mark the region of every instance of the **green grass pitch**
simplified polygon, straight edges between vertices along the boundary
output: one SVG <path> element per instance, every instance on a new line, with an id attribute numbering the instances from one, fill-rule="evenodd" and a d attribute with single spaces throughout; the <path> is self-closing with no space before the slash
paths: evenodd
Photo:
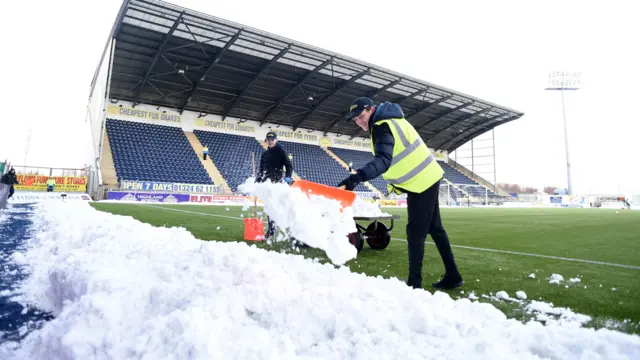
<path id="1" fill-rule="evenodd" d="M 490 299 L 499 291 L 504 289 L 512 298 L 518 290 L 524 291 L 530 300 L 542 300 L 592 317 L 591 328 L 607 327 L 630 333 L 640 333 L 640 211 L 621 211 L 602 209 L 508 209 L 456 208 L 442 210 L 443 221 L 451 240 L 455 257 L 466 283 L 463 287 L 448 292 L 452 298 L 467 297 L 472 291 L 483 301 L 492 303 L 514 319 L 527 320 L 530 316 L 517 304 Z M 243 227 L 242 216 L 252 216 L 239 207 L 187 205 L 93 203 L 94 207 L 99 210 L 132 217 L 155 226 L 184 227 L 200 240 L 243 241 Z M 347 264 L 351 270 L 373 276 L 394 277 L 404 280 L 407 276 L 406 209 L 385 208 L 386 212 L 400 215 L 401 219 L 395 222 L 391 243 L 385 250 L 371 250 L 367 244 L 357 258 Z M 425 251 L 423 275 L 425 289 L 431 292 L 430 283 L 438 280 L 444 269 L 432 240 L 428 236 Z M 322 251 L 315 249 L 300 249 L 299 254 L 327 261 Z M 560 274 L 566 279 L 560 284 L 550 284 L 548 279 L 553 273 Z M 294 251 L 286 247 L 256 243 L 260 246 L 280 251 Z M 567 280 L 580 276 L 582 282 L 572 283 Z M 536 274 L 534 280 L 528 276 L 532 273 Z M 565 258 L 583 260 L 588 261 L 573 261 Z"/>

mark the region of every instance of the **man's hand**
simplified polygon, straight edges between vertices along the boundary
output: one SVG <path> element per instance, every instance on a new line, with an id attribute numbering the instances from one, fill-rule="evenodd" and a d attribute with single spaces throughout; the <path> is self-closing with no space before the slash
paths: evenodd
<path id="1" fill-rule="evenodd" d="M 358 184 L 361 183 L 360 177 L 356 174 L 353 174 L 338 184 L 338 187 L 345 186 L 347 191 L 353 191 Z"/>

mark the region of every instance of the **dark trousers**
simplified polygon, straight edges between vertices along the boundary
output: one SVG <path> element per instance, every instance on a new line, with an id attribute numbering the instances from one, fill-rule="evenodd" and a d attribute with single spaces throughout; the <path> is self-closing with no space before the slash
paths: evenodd
<path id="1" fill-rule="evenodd" d="M 269 237 L 274 235 L 275 233 L 275 221 L 271 220 L 272 219 L 268 216 L 267 215 L 268 226 L 267 235 L 265 236 Z"/>
<path id="2" fill-rule="evenodd" d="M 425 241 L 427 234 L 431 235 L 444 263 L 446 272 L 452 274 L 458 271 L 456 266 L 447 234 L 442 224 L 439 206 L 439 188 L 440 184 L 439 181 L 433 185 L 422 193 L 407 193 L 408 221 L 406 229 L 407 233 L 409 266 L 409 275 L 407 283 L 411 286 L 422 287 L 422 271 Z"/>
<path id="3" fill-rule="evenodd" d="M 203 154 L 203 160 L 207 160 L 207 155 L 209 154 Z"/>
<path id="4" fill-rule="evenodd" d="M 15 191 L 14 186 L 15 185 L 10 185 L 9 192 L 9 194 L 7 198 L 8 199 L 12 197 Z"/>

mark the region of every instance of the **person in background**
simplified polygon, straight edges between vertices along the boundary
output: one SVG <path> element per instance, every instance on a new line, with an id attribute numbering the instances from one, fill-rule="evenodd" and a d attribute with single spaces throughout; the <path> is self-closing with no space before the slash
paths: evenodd
<path id="1" fill-rule="evenodd" d="M 349 169 L 349 172 L 351 172 L 353 168 L 353 162 L 349 162 L 348 165 Z"/>
<path id="2" fill-rule="evenodd" d="M 0 183 L 2 183 L 9 186 L 9 194 L 7 198 L 8 199 L 12 197 L 15 191 L 14 189 L 14 185 L 19 185 L 19 183 L 17 179 L 16 173 L 14 168 L 11 168 L 9 172 L 3 176 L 0 180 Z"/>
<path id="3" fill-rule="evenodd" d="M 208 146 L 205 145 L 202 150 L 203 156 L 203 160 L 207 160 L 207 155 L 208 157 L 209 151 Z"/>
<path id="4" fill-rule="evenodd" d="M 444 172 L 417 131 L 405 118 L 401 107 L 397 103 L 385 102 L 376 106 L 371 98 L 361 97 L 354 100 L 350 107 L 349 118 L 370 135 L 374 158 L 340 183 L 338 187 L 345 186 L 346 190 L 352 191 L 359 183 L 374 179 L 382 174 L 388 185 L 388 192 L 399 195 L 407 193 L 407 223 L 406 230 L 407 236 L 409 272 L 407 285 L 414 288 L 422 288 L 422 273 L 425 241 L 427 234 L 431 235 L 443 261 L 446 273 L 440 281 L 432 284 L 434 289 L 452 289 L 464 284 L 455 262 L 448 236 L 442 223 L 439 207 L 439 185 Z"/>
<path id="5" fill-rule="evenodd" d="M 47 192 L 52 192 L 54 191 L 55 181 L 53 177 L 49 177 L 49 179 L 47 181 Z"/>
<path id="6" fill-rule="evenodd" d="M 268 148 L 262 153 L 258 173 L 256 178 L 256 182 L 264 182 L 269 180 L 273 183 L 281 182 L 284 180 L 287 184 L 291 184 L 291 178 L 293 171 L 293 167 L 291 159 L 282 146 L 277 142 L 277 136 L 275 132 L 269 131 L 266 136 L 266 140 Z M 275 224 L 268 216 L 267 218 L 269 227 L 267 233 L 266 238 L 272 237 L 275 233 Z M 283 174 L 283 168 L 285 169 Z"/>

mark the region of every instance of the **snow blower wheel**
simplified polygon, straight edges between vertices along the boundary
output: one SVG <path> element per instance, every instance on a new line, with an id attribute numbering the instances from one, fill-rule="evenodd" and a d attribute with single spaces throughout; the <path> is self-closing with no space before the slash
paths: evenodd
<path id="1" fill-rule="evenodd" d="M 386 215 L 388 216 L 370 217 L 353 217 L 354 221 L 373 221 L 367 228 L 356 222 L 357 233 L 353 233 L 349 235 L 350 241 L 352 244 L 357 244 L 357 240 L 351 240 L 353 235 L 358 233 L 358 237 L 362 240 L 360 247 L 355 245 L 359 252 L 361 251 L 364 244 L 364 238 L 372 249 L 380 250 L 384 249 L 389 245 L 391 237 L 391 231 L 394 226 L 394 220 L 400 219 L 400 216 L 396 215 Z M 390 220 L 391 224 L 388 228 L 385 224 L 380 221 Z"/>
<path id="2" fill-rule="evenodd" d="M 370 248 L 377 250 L 382 250 L 386 248 L 389 244 L 391 239 L 390 230 L 383 222 L 373 221 L 367 228 L 365 234 L 366 241 Z"/>
<path id="3" fill-rule="evenodd" d="M 353 232 L 355 233 L 350 233 L 348 236 L 349 242 L 356 248 L 358 253 L 363 249 L 364 245 L 364 239 L 361 233 L 359 232 Z"/>

